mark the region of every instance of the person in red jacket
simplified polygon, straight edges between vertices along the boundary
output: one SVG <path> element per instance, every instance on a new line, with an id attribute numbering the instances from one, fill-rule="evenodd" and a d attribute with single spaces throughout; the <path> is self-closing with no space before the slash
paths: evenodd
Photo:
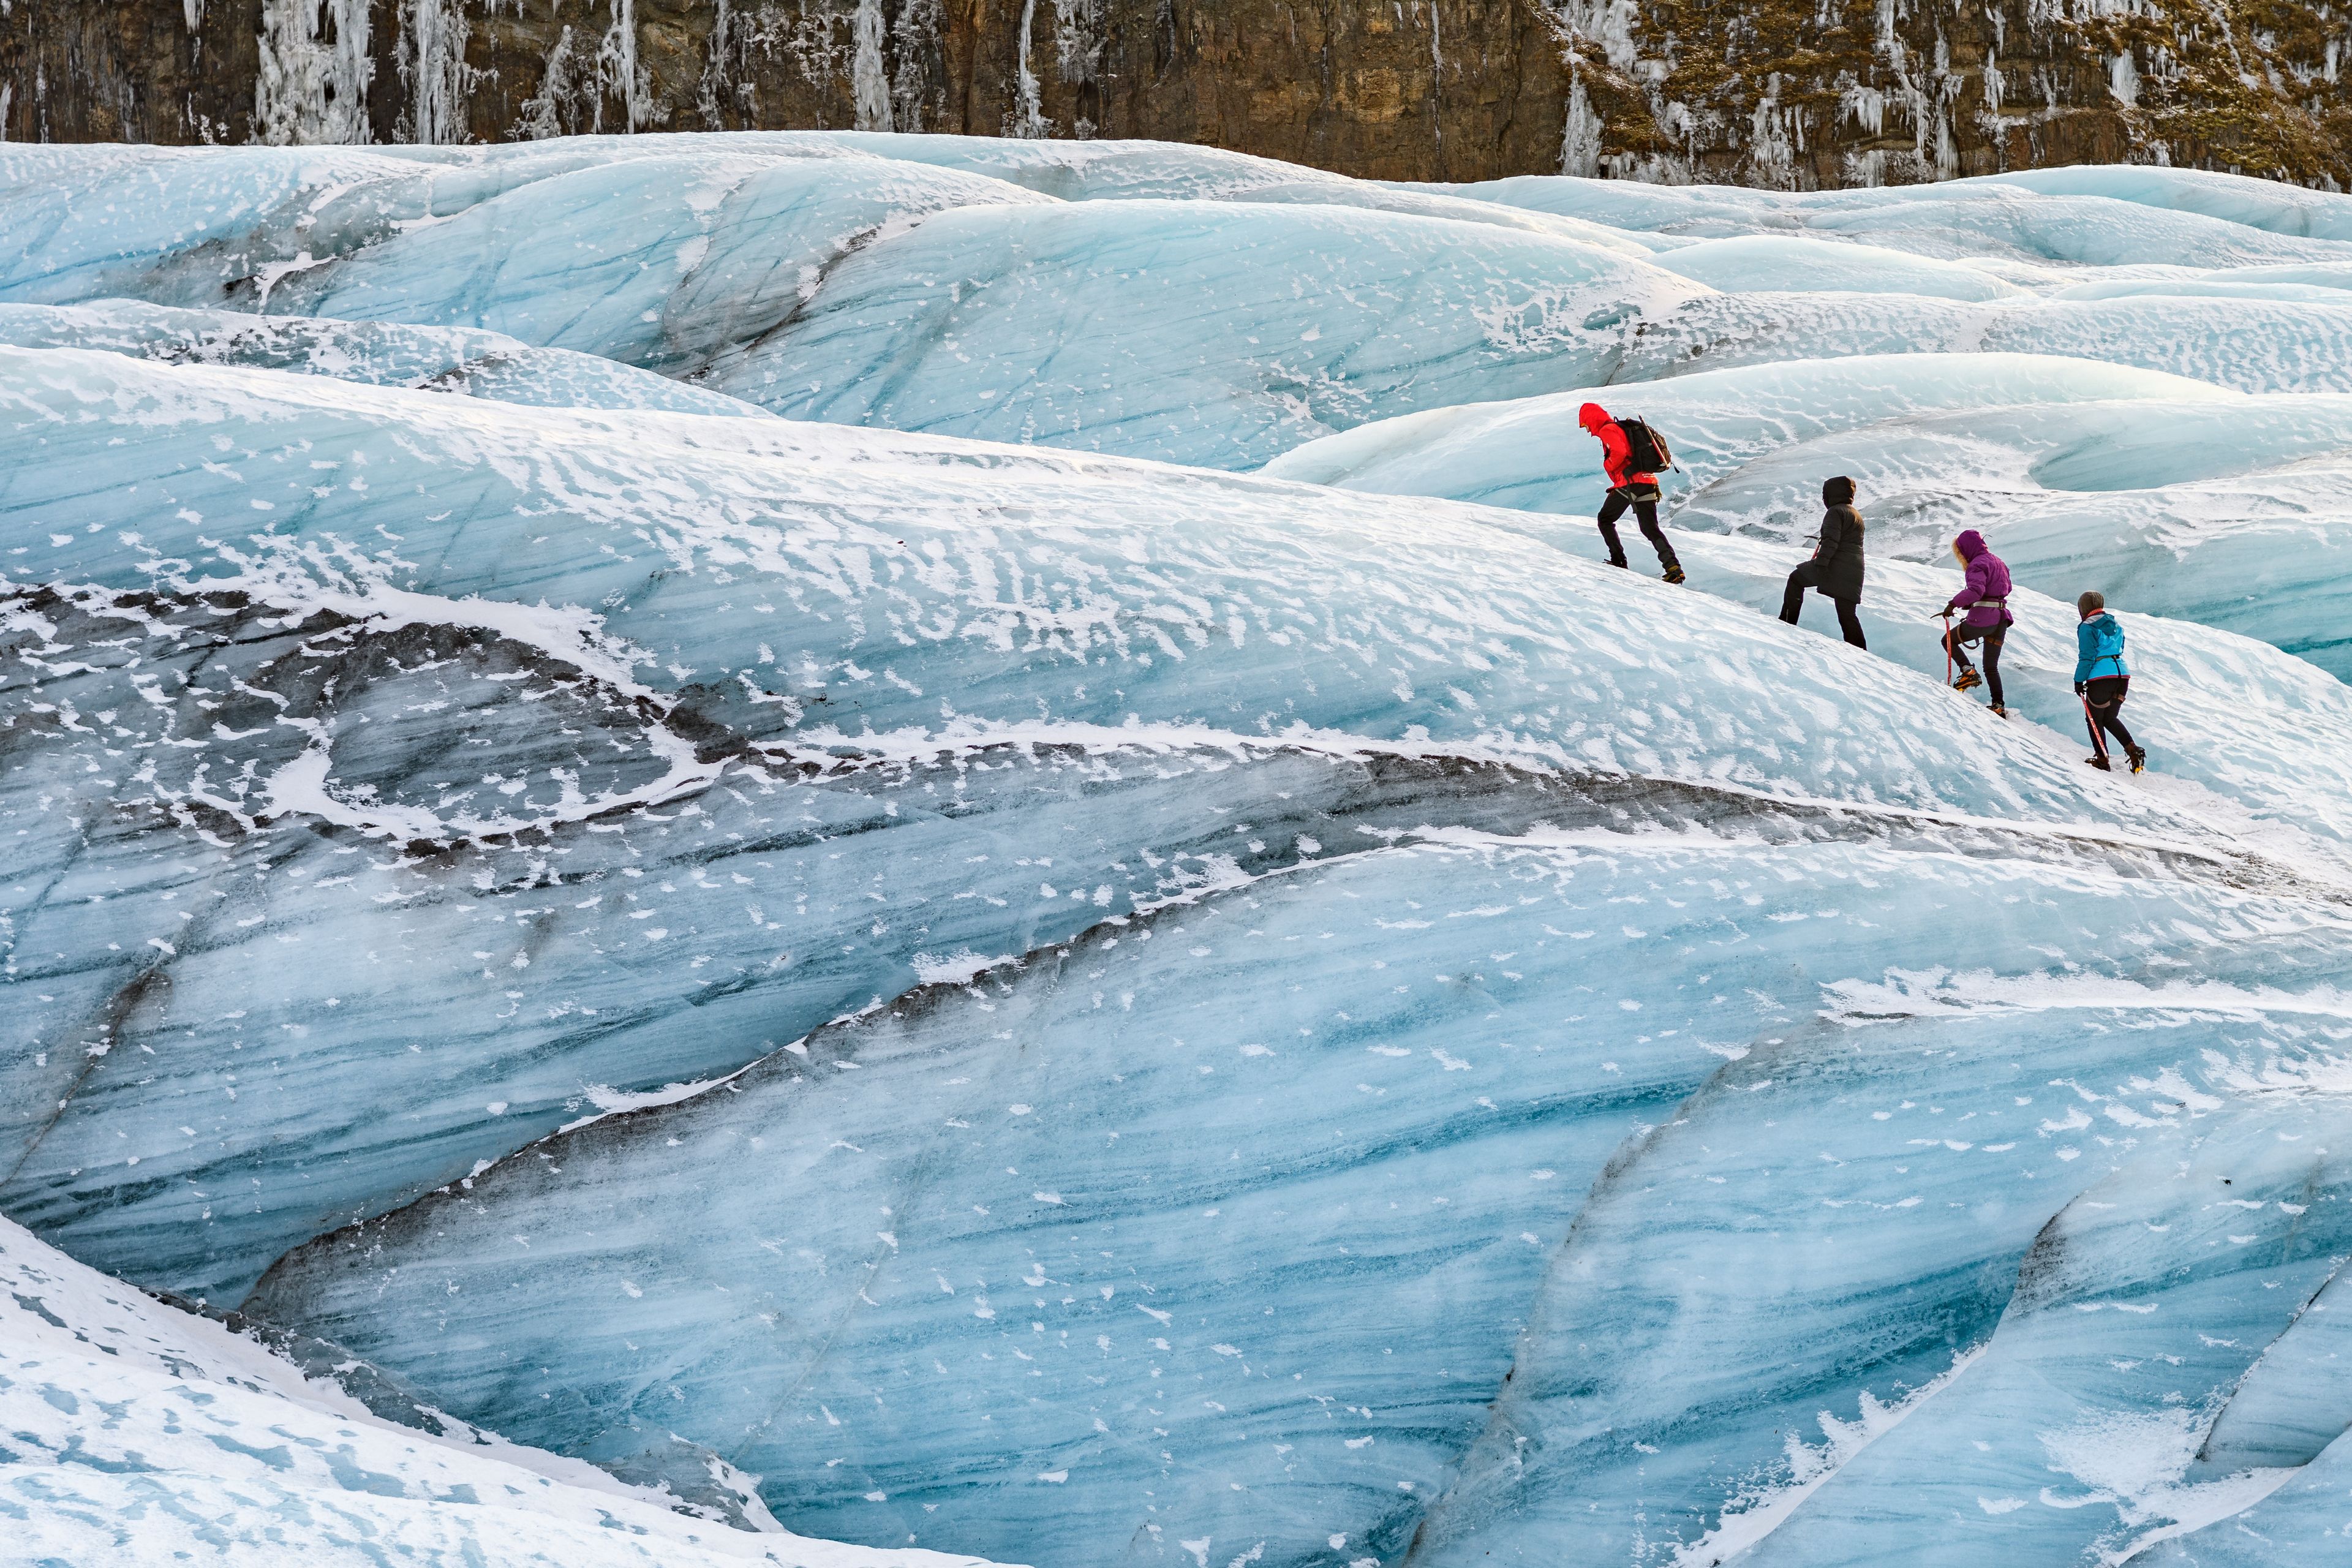
<path id="1" fill-rule="evenodd" d="M 1634 512 L 1643 537 L 1655 548 L 1663 567 L 1664 582 L 1677 584 L 1685 579 L 1677 557 L 1660 528 L 1657 507 L 1662 495 L 1655 473 L 1630 471 L 1627 437 L 1615 420 L 1598 404 L 1586 403 L 1580 408 L 1580 425 L 1602 443 L 1605 469 L 1611 487 L 1596 519 L 1612 566 L 1630 567 L 1615 524 L 1629 509 Z"/>

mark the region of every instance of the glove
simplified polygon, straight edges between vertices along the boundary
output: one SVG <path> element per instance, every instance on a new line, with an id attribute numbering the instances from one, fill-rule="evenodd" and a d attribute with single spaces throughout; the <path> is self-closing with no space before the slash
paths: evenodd
<path id="1" fill-rule="evenodd" d="M 2079 696 L 2086 694 L 2087 686 L 2085 682 L 2076 681 L 2074 685 L 2074 691 Z"/>

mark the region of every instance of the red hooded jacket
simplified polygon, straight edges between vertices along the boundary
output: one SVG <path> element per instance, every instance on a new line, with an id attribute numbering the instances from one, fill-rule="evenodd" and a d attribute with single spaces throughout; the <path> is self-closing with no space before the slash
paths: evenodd
<path id="1" fill-rule="evenodd" d="M 1580 409 L 1580 425 L 1600 440 L 1603 447 L 1604 468 L 1612 488 L 1657 485 L 1656 475 L 1647 472 L 1628 472 L 1625 468 L 1629 454 L 1628 442 L 1622 429 L 1600 405 L 1587 402 Z"/>

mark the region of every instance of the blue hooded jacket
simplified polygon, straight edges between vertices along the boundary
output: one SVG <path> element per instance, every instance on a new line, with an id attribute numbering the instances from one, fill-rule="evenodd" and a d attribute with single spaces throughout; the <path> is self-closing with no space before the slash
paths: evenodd
<path id="1" fill-rule="evenodd" d="M 2104 610 L 2079 624 L 2078 630 L 2078 658 L 2074 679 L 2078 686 L 2093 679 L 2129 675 L 2123 656 L 2126 634 L 2112 616 Z"/>

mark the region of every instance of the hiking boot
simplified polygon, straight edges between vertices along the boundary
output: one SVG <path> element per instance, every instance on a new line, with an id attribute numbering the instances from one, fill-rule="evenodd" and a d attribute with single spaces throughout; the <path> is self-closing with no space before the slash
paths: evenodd
<path id="1" fill-rule="evenodd" d="M 1988 709 L 1990 715 L 2005 719 L 2009 714 L 2009 710 L 2000 704 L 1989 704 Z"/>
<path id="2" fill-rule="evenodd" d="M 1972 689 L 1983 684 L 1979 672 L 1971 667 L 1962 670 L 1954 679 L 1952 683 L 1953 689 L 1962 691 Z"/>
<path id="3" fill-rule="evenodd" d="M 2085 764 L 2102 771 L 2112 771 L 2108 758 L 2103 755 L 2095 755 L 2084 759 Z"/>
<path id="4" fill-rule="evenodd" d="M 1613 567 L 1622 569 L 1630 569 L 1630 562 L 1622 557 L 1610 560 L 1608 564 Z"/>
<path id="5" fill-rule="evenodd" d="M 2142 773 L 2145 769 L 2147 757 L 2144 749 L 2135 745 L 2126 747 L 2126 752 L 2132 773 L 2136 774 Z"/>
<path id="6" fill-rule="evenodd" d="M 1664 567 L 1663 580 L 1668 584 L 1678 584 L 1685 582 L 1685 574 L 1678 563 L 1670 563 Z"/>

